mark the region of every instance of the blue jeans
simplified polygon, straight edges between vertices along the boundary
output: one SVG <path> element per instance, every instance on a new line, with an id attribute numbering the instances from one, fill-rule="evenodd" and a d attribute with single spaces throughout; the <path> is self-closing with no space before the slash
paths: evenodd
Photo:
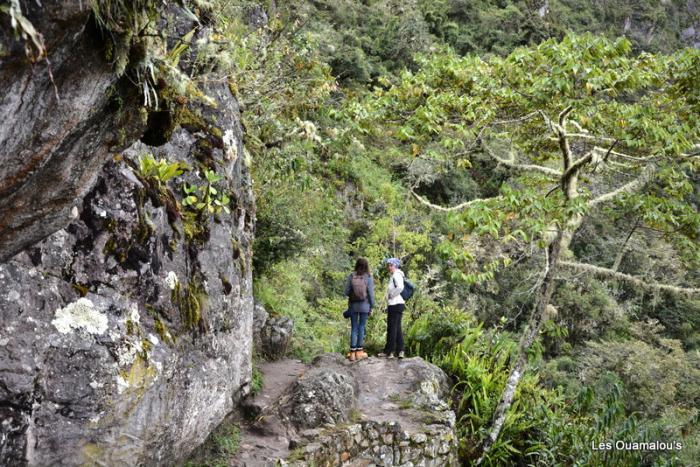
<path id="1" fill-rule="evenodd" d="M 362 348 L 364 344 L 366 323 L 368 318 L 368 313 L 365 313 L 352 311 L 351 316 L 351 343 L 350 345 L 351 349 L 357 349 Z"/>

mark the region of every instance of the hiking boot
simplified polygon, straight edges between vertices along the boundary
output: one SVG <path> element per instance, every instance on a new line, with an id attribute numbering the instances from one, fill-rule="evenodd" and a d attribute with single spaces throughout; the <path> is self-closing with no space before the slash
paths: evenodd
<path id="1" fill-rule="evenodd" d="M 396 357 L 394 355 L 393 353 L 389 353 L 387 356 L 388 359 L 392 359 Z"/>
<path id="2" fill-rule="evenodd" d="M 367 358 L 368 358 L 368 354 L 362 349 L 358 349 L 360 350 L 357 350 L 355 356 L 356 356 L 356 360 L 361 360 Z"/>
<path id="3" fill-rule="evenodd" d="M 405 356 L 404 351 L 400 351 L 402 352 L 399 352 L 397 357 L 400 359 L 403 359 Z"/>
<path id="4" fill-rule="evenodd" d="M 352 362 L 356 360 L 356 351 L 352 350 L 347 354 L 347 356 L 348 360 Z"/>
<path id="5" fill-rule="evenodd" d="M 389 356 L 388 354 L 381 352 L 383 353 L 379 353 L 378 352 L 377 357 L 381 358 L 385 358 Z"/>

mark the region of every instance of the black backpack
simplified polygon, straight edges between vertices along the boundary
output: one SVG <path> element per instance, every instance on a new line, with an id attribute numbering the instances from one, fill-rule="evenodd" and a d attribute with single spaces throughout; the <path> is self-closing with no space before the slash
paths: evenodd
<path id="1" fill-rule="evenodd" d="M 413 295 L 415 290 L 415 286 L 404 276 L 404 287 L 400 294 L 404 301 L 408 301 Z M 394 285 L 396 288 L 396 284 L 394 280 Z"/>

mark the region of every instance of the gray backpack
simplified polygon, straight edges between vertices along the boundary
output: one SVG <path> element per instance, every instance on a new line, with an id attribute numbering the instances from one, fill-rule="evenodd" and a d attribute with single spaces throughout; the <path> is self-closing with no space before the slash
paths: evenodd
<path id="1" fill-rule="evenodd" d="M 365 275 L 358 275 L 353 272 L 351 280 L 351 292 L 350 297 L 351 301 L 365 301 L 367 298 L 367 284 Z"/>

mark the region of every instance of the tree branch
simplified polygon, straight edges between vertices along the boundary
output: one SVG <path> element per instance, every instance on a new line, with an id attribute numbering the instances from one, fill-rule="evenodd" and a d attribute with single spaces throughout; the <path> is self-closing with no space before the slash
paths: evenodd
<path id="1" fill-rule="evenodd" d="M 447 207 L 442 206 L 434 204 L 430 202 L 426 199 L 418 194 L 412 189 L 410 191 L 414 198 L 422 204 L 432 209 L 433 209 L 445 212 L 449 212 L 461 210 L 466 208 L 474 204 L 481 202 L 491 201 L 498 200 L 504 199 L 500 196 L 490 198 L 481 198 L 468 201 L 455 206 Z"/>
<path id="2" fill-rule="evenodd" d="M 579 170 L 585 165 L 595 160 L 595 155 L 594 151 L 590 151 L 580 158 L 569 167 L 564 173 L 561 178 L 561 186 L 565 187 L 569 179 L 574 176 L 578 174 Z"/>
<path id="3" fill-rule="evenodd" d="M 566 119 L 573 109 L 573 106 L 570 105 L 564 109 L 559 115 L 559 125 L 563 128 L 565 128 L 566 124 Z"/>
<path id="4" fill-rule="evenodd" d="M 640 219 L 638 218 L 626 238 L 615 259 L 612 266 L 612 270 L 616 272 L 619 268 L 619 266 L 623 258 L 629 242 L 632 236 L 640 225 Z"/>
<path id="5" fill-rule="evenodd" d="M 538 172 L 553 177 L 558 178 L 562 176 L 562 173 L 558 170 L 542 166 L 530 164 L 524 164 L 516 163 L 513 153 L 509 159 L 505 159 L 496 155 L 482 140 L 482 146 L 487 154 L 492 158 L 498 162 L 509 167 L 520 170 Z"/>
<path id="6" fill-rule="evenodd" d="M 597 205 L 611 200 L 623 193 L 633 192 L 644 186 L 651 178 L 656 169 L 655 165 L 649 165 L 644 170 L 640 177 L 612 191 L 599 196 L 588 201 L 588 206 L 593 207 Z"/>
<path id="7" fill-rule="evenodd" d="M 642 278 L 619 272 L 612 269 L 606 268 L 584 263 L 564 261 L 558 262 L 561 266 L 592 274 L 602 278 L 622 280 L 638 287 L 649 290 L 659 290 L 684 295 L 695 295 L 700 294 L 700 288 L 693 288 L 681 287 L 672 285 L 646 281 Z"/>
<path id="8" fill-rule="evenodd" d="M 572 155 L 571 150 L 567 136 L 566 127 L 566 119 L 573 109 L 572 105 L 568 107 L 562 111 L 559 115 L 559 124 L 556 130 L 558 134 L 559 140 L 559 144 L 563 154 L 564 158 L 564 170 L 567 171 L 572 164 Z"/>

